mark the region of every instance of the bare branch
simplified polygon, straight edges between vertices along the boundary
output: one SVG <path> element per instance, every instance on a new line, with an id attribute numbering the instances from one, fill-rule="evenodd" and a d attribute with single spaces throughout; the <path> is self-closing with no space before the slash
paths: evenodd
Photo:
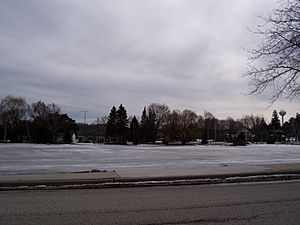
<path id="1" fill-rule="evenodd" d="M 246 74 L 251 78 L 250 86 L 254 89 L 249 93 L 252 94 L 261 93 L 270 87 L 273 89 L 273 94 L 271 98 L 272 103 L 282 96 L 292 99 L 299 98 L 300 55 L 300 0 L 281 0 L 282 3 L 279 8 L 274 11 L 271 17 L 260 16 L 263 22 L 254 33 L 262 36 L 262 43 L 256 48 L 248 51 L 250 54 L 249 58 L 250 62 L 250 67 Z"/>

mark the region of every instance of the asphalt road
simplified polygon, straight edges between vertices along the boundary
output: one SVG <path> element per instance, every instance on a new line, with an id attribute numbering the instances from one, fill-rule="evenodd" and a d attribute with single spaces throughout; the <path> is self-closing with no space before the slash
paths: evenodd
<path id="1" fill-rule="evenodd" d="M 222 224 L 247 224 L 294 225 L 299 224 L 300 218 L 300 182 L 292 182 L 268 183 L 234 184 L 190 186 L 155 187 L 139 188 L 122 188 L 75 190 L 29 191 L 0 191 L 0 224 L 7 225 L 34 224 L 38 225 L 84 224 L 92 225 L 97 224 L 123 224 L 136 224 L 140 225 L 147 224 L 207 224 L 211 225 Z"/>

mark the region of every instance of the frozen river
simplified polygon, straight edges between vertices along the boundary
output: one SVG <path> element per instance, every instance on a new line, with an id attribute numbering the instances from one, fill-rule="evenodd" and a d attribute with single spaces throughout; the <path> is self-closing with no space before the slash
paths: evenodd
<path id="1" fill-rule="evenodd" d="M 48 173 L 57 172 L 72 172 L 96 169 L 101 170 L 115 170 L 119 171 L 126 170 L 171 169 L 175 168 L 192 169 L 204 166 L 227 164 L 266 164 L 289 163 L 300 163 L 300 145 L 252 145 L 240 147 L 226 146 L 154 146 L 150 145 L 130 146 L 105 145 L 89 144 L 63 145 L 12 144 L 0 144 L 0 174 Z"/>

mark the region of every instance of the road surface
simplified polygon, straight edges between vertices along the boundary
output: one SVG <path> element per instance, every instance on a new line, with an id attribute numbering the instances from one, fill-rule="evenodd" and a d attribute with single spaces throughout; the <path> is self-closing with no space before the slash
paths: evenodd
<path id="1" fill-rule="evenodd" d="M 131 188 L 94 189 L 78 190 L 27 191 L 0 191 L 0 224 L 12 225 L 27 224 L 45 225 L 76 224 L 106 224 L 136 224 L 140 225 L 147 224 L 177 224 L 207 224 L 211 225 L 222 224 L 267 224 L 274 225 L 293 224 L 298 225 L 300 220 L 300 181 L 292 182 L 237 184 L 210 185 Z"/>

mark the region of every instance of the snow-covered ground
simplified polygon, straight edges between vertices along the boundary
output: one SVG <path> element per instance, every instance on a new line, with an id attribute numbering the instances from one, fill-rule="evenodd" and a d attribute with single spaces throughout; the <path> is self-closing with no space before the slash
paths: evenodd
<path id="1" fill-rule="evenodd" d="M 0 144 L 0 174 L 46 173 L 61 172 L 71 172 L 96 169 L 101 170 L 115 170 L 119 171 L 126 170 L 180 169 L 193 169 L 205 166 L 214 166 L 224 164 L 267 164 L 290 163 L 300 163 L 300 145 L 251 145 L 242 147 L 224 146 L 154 146 L 150 145 L 130 146 L 105 145 L 89 144 L 63 145 L 12 144 Z"/>

